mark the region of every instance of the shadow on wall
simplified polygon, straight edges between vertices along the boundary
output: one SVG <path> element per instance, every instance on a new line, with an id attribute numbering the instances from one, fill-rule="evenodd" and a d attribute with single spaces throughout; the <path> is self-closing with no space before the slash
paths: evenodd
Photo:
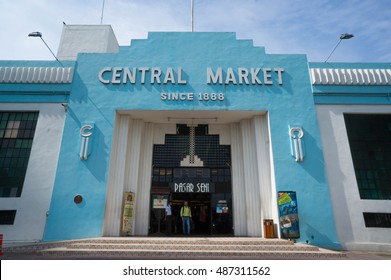
<path id="1" fill-rule="evenodd" d="M 337 113 L 328 110 L 327 113 L 323 113 L 322 119 L 323 119 L 321 132 L 323 131 L 327 133 L 327 143 L 324 150 L 325 154 L 324 156 L 328 163 L 327 169 L 329 172 L 329 187 L 337 234 L 341 244 L 354 240 L 353 229 L 349 215 L 349 209 L 347 203 L 350 199 L 346 197 L 345 187 L 343 183 L 346 179 L 345 174 L 340 171 L 344 169 L 341 164 L 341 160 L 337 160 L 342 156 L 339 152 L 339 145 L 336 140 L 340 136 L 336 135 L 336 131 L 333 127 L 332 123 L 333 123 L 332 117 L 335 118 Z M 345 128 L 345 123 L 343 119 L 343 113 L 341 117 L 342 119 L 341 124 Z"/>
<path id="2" fill-rule="evenodd" d="M 106 181 L 105 177 L 108 164 L 108 158 L 109 158 L 107 145 L 105 143 L 104 138 L 105 136 L 99 128 L 99 126 L 95 124 L 93 131 L 92 140 L 92 150 L 90 155 L 87 160 L 83 160 L 82 162 L 99 182 Z"/>
<path id="3" fill-rule="evenodd" d="M 338 243 L 336 243 L 328 238 L 327 236 L 323 234 L 315 228 L 309 225 L 310 224 L 305 224 L 305 235 L 306 235 L 308 239 L 304 240 L 307 244 L 311 244 L 317 246 L 333 250 L 343 250 L 342 246 Z"/>
<path id="4" fill-rule="evenodd" d="M 106 121 L 112 128 L 113 124 L 112 122 L 108 117 L 94 101 L 90 98 L 88 89 L 77 72 L 76 71 L 74 78 L 74 85 L 70 97 L 70 105 L 67 112 L 69 116 L 76 124 L 79 129 L 86 123 L 91 123 L 87 120 L 95 120 L 90 143 L 92 150 L 87 160 L 83 160 L 82 162 L 99 182 L 105 181 L 106 171 L 108 164 L 108 158 L 109 156 L 108 147 L 105 142 L 105 137 L 100 128 Z M 76 136 L 81 139 L 80 133 Z M 80 149 L 80 145 L 76 148 L 76 150 Z M 89 109 L 88 113 L 84 112 Z M 81 103 L 83 107 L 80 106 Z M 99 122 L 103 120 L 103 122 Z"/>
<path id="5" fill-rule="evenodd" d="M 71 91 L 70 98 L 69 96 L 71 102 L 78 103 L 87 103 L 88 101 L 88 89 L 85 85 L 78 72 L 76 70 L 74 75 L 73 82 L 73 87 Z"/>
<path id="6" fill-rule="evenodd" d="M 322 151 L 317 144 L 316 140 L 312 136 L 308 131 L 303 128 L 304 134 L 304 143 L 305 153 L 304 162 L 298 164 L 302 167 L 302 168 L 314 178 L 318 183 L 322 184 L 327 182 L 325 172 L 325 164 Z"/>

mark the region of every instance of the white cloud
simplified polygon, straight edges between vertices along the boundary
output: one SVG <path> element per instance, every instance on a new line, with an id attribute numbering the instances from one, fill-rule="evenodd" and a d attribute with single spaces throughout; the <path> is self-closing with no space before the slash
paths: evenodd
<path id="1" fill-rule="evenodd" d="M 332 57 L 331 61 L 352 61 L 356 62 L 375 61 L 391 61 L 390 47 L 391 43 L 391 11 L 388 0 L 274 0 L 195 0 L 195 23 L 196 31 L 236 32 L 238 38 L 253 39 L 256 46 L 265 46 L 268 53 L 303 53 L 308 55 L 310 61 L 323 61 L 335 46 L 341 33 L 352 33 L 356 36 L 351 40 L 342 42 Z M 102 1 L 78 1 L 42 0 L 34 1 L 20 0 L 8 1 L 0 0 L 0 23 L 3 41 L 0 50 L 0 59 L 49 59 L 53 59 L 50 53 L 39 39 L 26 37 L 30 31 L 41 31 L 50 47 L 56 52 L 60 38 L 63 21 L 70 24 L 100 24 Z M 106 0 L 103 23 L 112 25 L 120 45 L 129 45 L 131 38 L 146 38 L 148 31 L 189 31 L 191 27 L 190 20 L 190 0 L 167 0 L 163 1 L 143 0 Z"/>

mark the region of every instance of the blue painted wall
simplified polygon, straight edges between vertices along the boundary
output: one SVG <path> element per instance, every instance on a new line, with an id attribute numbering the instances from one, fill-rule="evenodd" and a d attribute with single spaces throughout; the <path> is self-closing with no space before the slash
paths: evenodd
<path id="1" fill-rule="evenodd" d="M 75 74 L 72 87 L 54 189 L 45 236 L 45 241 L 102 236 L 109 161 L 116 110 L 260 110 L 269 112 L 275 174 L 277 190 L 296 191 L 299 208 L 301 237 L 300 242 L 308 241 L 314 244 L 330 248 L 340 248 L 336 234 L 325 168 L 306 55 L 266 55 L 263 47 L 254 47 L 251 40 L 236 40 L 234 33 L 150 33 L 147 40 L 133 40 L 131 46 L 121 47 L 119 54 L 80 54 L 75 65 Z M 167 67 L 181 67 L 187 81 L 187 85 L 152 85 L 148 81 L 144 84 L 136 84 L 104 85 L 98 79 L 98 72 L 105 67 L 160 67 L 164 72 Z M 253 68 L 257 67 L 284 68 L 283 85 L 278 85 L 277 76 L 272 74 L 273 85 L 207 85 L 206 80 L 206 67 L 216 69 L 221 66 L 225 73 L 228 66 L 236 70 L 239 67 Z M 221 92 L 225 94 L 225 101 L 203 103 L 197 100 L 181 102 L 177 101 L 162 101 L 159 93 L 168 91 L 175 92 Z M 293 124 L 303 126 L 306 155 L 304 163 L 296 163 L 291 156 L 288 126 Z M 92 152 L 88 161 L 81 161 L 78 156 L 81 138 L 79 132 L 81 126 L 86 123 L 94 123 L 95 127 L 92 142 Z M 83 203 L 76 205 L 73 201 L 73 197 L 80 193 L 84 198 Z"/>

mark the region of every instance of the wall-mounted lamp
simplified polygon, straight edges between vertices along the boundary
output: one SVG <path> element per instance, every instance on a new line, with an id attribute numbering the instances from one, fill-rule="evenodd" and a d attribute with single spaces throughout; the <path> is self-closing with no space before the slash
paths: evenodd
<path id="1" fill-rule="evenodd" d="M 27 35 L 30 37 L 39 37 L 49 50 L 52 54 L 54 57 L 63 68 L 65 66 L 61 63 L 53 52 L 45 41 L 42 36 L 42 33 L 37 31 L 36 32 L 32 32 Z"/>
<path id="2" fill-rule="evenodd" d="M 61 105 L 64 109 L 66 113 L 67 112 L 69 105 L 66 103 L 61 103 Z"/>

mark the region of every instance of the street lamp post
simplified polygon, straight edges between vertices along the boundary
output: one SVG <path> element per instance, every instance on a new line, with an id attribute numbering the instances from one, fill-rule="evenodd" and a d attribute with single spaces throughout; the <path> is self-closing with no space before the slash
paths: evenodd
<path id="1" fill-rule="evenodd" d="M 324 62 L 326 63 L 334 52 L 339 45 L 342 41 L 343 40 L 350 39 L 354 37 L 354 35 L 353 34 L 345 33 L 343 34 L 341 34 L 340 39 L 330 54 Z"/>
<path id="2" fill-rule="evenodd" d="M 39 37 L 49 50 L 57 61 L 58 61 L 61 66 L 64 67 L 64 65 L 60 62 L 56 56 L 50 48 L 42 37 L 42 33 L 37 31 L 38 32 L 32 32 L 27 35 L 30 37 Z"/>

